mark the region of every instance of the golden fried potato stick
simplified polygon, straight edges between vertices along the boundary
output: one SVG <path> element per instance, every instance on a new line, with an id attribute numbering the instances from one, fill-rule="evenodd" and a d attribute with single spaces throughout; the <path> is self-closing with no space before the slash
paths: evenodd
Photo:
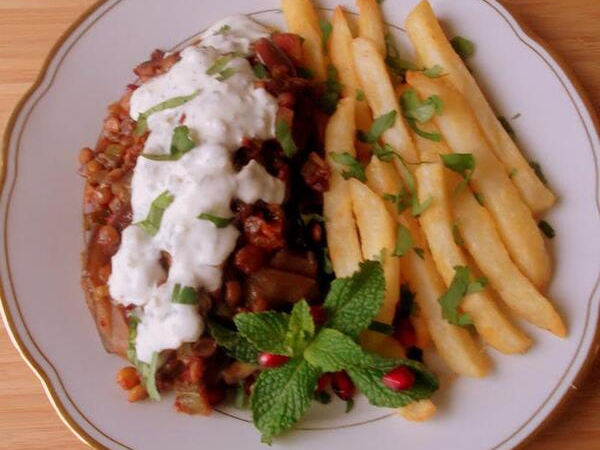
<path id="1" fill-rule="evenodd" d="M 352 43 L 353 37 L 342 8 L 339 5 L 334 12 L 332 20 L 332 30 L 329 42 L 329 53 L 331 61 L 338 72 L 340 81 L 343 87 L 342 92 L 343 97 L 352 97 L 356 99 L 355 109 L 356 119 L 356 128 L 361 130 L 368 131 L 372 122 L 370 109 L 364 97 L 361 84 L 355 69 L 354 60 L 352 50 Z M 363 154 L 368 155 L 369 151 L 368 145 L 358 141 L 355 144 Z"/>
<path id="2" fill-rule="evenodd" d="M 331 153 L 340 153 L 347 152 L 355 157 L 354 142 L 355 135 L 354 116 L 354 99 L 350 97 L 341 100 L 335 113 L 330 119 L 326 129 L 325 140 L 326 160 L 332 171 L 329 189 L 324 195 L 324 215 L 326 219 L 325 226 L 330 257 L 336 277 L 344 277 L 351 276 L 358 268 L 363 259 L 359 238 L 352 210 L 352 203 L 349 184 L 341 175 L 342 168 L 331 157 Z"/>
<path id="3" fill-rule="evenodd" d="M 537 176 L 515 143 L 499 121 L 473 76 L 460 57 L 456 54 L 438 22 L 430 5 L 427 1 L 422 1 L 409 15 L 406 21 L 406 27 L 409 36 L 422 62 L 429 67 L 436 65 L 441 66 L 451 82 L 463 95 L 474 113 L 480 127 L 496 156 L 503 163 L 505 173 L 516 173 L 512 179 L 525 203 L 535 215 L 541 214 L 550 208 L 555 202 L 555 196 Z"/>
<path id="4" fill-rule="evenodd" d="M 296 34 L 300 36 L 304 39 L 303 46 L 303 61 L 307 68 L 314 72 L 314 81 L 319 82 L 325 81 L 326 77 L 326 60 L 323 51 L 322 34 L 318 17 L 314 8 L 310 0 L 281 0 L 281 6 L 286 22 L 288 31 Z"/>
<path id="5" fill-rule="evenodd" d="M 538 289 L 543 290 L 547 285 L 551 277 L 551 262 L 541 232 L 529 209 L 522 198 L 482 133 L 475 117 L 464 97 L 448 82 L 441 78 L 432 79 L 419 72 L 407 72 L 407 82 L 424 98 L 436 95 L 443 101 L 443 113 L 435 115 L 434 119 L 451 149 L 456 153 L 473 154 L 476 164 L 471 181 L 472 190 L 483 195 L 483 202 L 494 218 L 495 223 L 511 257 L 520 269 Z"/>
<path id="6" fill-rule="evenodd" d="M 359 9 L 359 37 L 370 40 L 375 46 L 380 55 L 385 58 L 386 54 L 385 35 L 385 25 L 380 7 L 376 0 L 357 0 L 356 3 Z"/>
<path id="7" fill-rule="evenodd" d="M 421 314 L 424 318 L 431 336 L 440 355 L 452 370 L 460 374 L 471 377 L 484 377 L 489 370 L 490 362 L 485 352 L 475 341 L 469 332 L 464 328 L 452 325 L 442 318 L 441 306 L 438 300 L 446 291 L 446 286 L 438 273 L 422 233 L 415 218 L 407 210 L 400 216 L 394 209 L 394 205 L 390 202 L 385 202 L 390 214 L 394 214 L 399 222 L 409 230 L 415 247 L 423 250 L 423 260 L 415 251 L 411 250 L 400 258 L 402 275 L 414 293 Z M 402 185 L 401 180 L 393 165 L 374 158 L 366 169 L 368 183 L 372 190 L 382 197 L 387 193 L 397 193 Z"/>

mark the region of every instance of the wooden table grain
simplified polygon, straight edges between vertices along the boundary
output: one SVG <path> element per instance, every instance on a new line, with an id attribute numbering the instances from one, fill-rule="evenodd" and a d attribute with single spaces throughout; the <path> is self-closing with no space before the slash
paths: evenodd
<path id="1" fill-rule="evenodd" d="M 0 0 L 0 129 L 3 130 L 14 106 L 35 79 L 50 48 L 69 25 L 92 4 L 95 0 Z M 6 333 L 4 329 L 0 333 L 0 450 L 77 450 L 87 448 L 65 426 L 54 412 L 37 378 L 28 368 L 12 345 Z M 582 84 L 596 110 L 600 110 L 600 0 L 501 0 L 512 12 L 516 13 L 529 28 L 546 42 L 571 68 Z M 571 399 L 557 416 L 527 445 L 526 450 L 600 450 L 600 357 L 584 381 L 579 385 Z"/>

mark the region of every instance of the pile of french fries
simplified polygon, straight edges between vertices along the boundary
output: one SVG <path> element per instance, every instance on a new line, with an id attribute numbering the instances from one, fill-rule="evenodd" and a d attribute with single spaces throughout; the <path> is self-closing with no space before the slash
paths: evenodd
<path id="1" fill-rule="evenodd" d="M 357 0 L 359 14 L 356 37 L 340 6 L 333 13 L 331 33 L 324 53 L 319 19 L 310 0 L 281 0 L 289 31 L 304 37 L 305 65 L 314 72 L 317 81 L 325 80 L 327 63 L 336 67 L 343 88 L 342 97 L 326 128 L 325 149 L 332 172 L 329 191 L 324 195 L 324 214 L 329 250 L 336 277 L 352 275 L 362 260 L 380 258 L 384 267 L 386 282 L 385 302 L 376 320 L 391 325 L 399 298 L 401 284 L 405 282 L 416 295 L 418 314 L 411 318 L 417 333 L 417 345 L 424 349 L 433 343 L 438 353 L 454 372 L 470 377 L 485 377 L 491 367 L 484 345 L 489 346 L 505 354 L 522 354 L 530 348 L 532 340 L 512 319 L 519 317 L 560 337 L 567 335 L 564 322 L 543 292 L 551 279 L 551 261 L 536 219 L 554 204 L 555 196 L 538 177 L 496 116 L 466 65 L 454 50 L 427 1 L 421 2 L 406 19 L 406 30 L 423 67 L 441 66 L 444 75 L 432 79 L 420 71 L 407 71 L 405 85 L 394 86 L 385 62 L 386 52 L 385 36 L 387 32 L 377 0 Z M 396 110 L 396 122 L 381 135 L 381 143 L 390 145 L 396 156 L 390 162 L 371 156 L 365 170 L 366 182 L 341 176 L 345 168 L 331 158 L 331 153 L 348 153 L 353 156 L 366 144 L 356 141 L 356 130 L 368 131 L 373 119 Z M 465 295 L 460 309 L 471 317 L 475 331 L 451 324 L 443 317 L 439 299 L 447 292 L 455 273 L 454 266 L 467 266 L 472 274 L 485 276 L 489 283 L 483 290 Z M 413 89 L 422 100 L 436 94 L 443 101 L 443 111 L 419 127 L 426 133 L 441 133 L 442 139 L 436 142 L 414 133 L 403 117 L 398 98 L 406 89 Z M 409 209 L 399 213 L 395 205 L 384 199 L 384 195 L 397 193 L 408 183 L 415 185 L 419 202 L 432 198 L 431 205 L 416 218 Z M 476 161 L 476 167 L 468 184 L 461 190 L 454 189 L 463 178 L 444 167 L 441 156 L 453 153 L 472 154 Z M 368 330 L 360 337 L 364 348 L 390 356 L 402 356 L 404 351 L 395 339 Z M 410 420 L 426 420 L 434 414 L 436 406 L 429 399 L 401 409 L 401 415 Z M 399 226 L 409 231 L 415 249 L 399 257 L 393 256 Z M 454 237 L 458 229 L 462 240 L 460 246 Z M 475 192 L 483 196 L 484 202 L 476 200 Z"/>

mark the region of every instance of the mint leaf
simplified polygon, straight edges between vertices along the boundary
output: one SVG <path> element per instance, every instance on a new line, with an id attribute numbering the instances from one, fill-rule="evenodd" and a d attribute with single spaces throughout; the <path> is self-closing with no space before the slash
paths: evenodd
<path id="1" fill-rule="evenodd" d="M 541 220 L 538 224 L 539 227 L 544 234 L 547 238 L 552 239 L 555 237 L 555 231 L 551 225 L 546 221 L 545 220 Z"/>
<path id="2" fill-rule="evenodd" d="M 473 154 L 469 153 L 452 153 L 450 154 L 444 154 L 440 155 L 443 163 L 445 167 L 463 176 L 463 180 L 455 187 L 453 195 L 458 195 L 463 189 L 467 187 L 472 177 L 475 170 L 475 158 Z"/>
<path id="3" fill-rule="evenodd" d="M 419 136 L 426 139 L 436 142 L 441 142 L 442 138 L 442 134 L 435 132 L 427 132 L 419 128 L 416 123 L 415 119 L 407 118 L 407 122 L 412 130 Z"/>
<path id="4" fill-rule="evenodd" d="M 173 131 L 170 152 L 170 154 L 141 154 L 142 157 L 156 161 L 178 161 L 182 156 L 195 147 L 196 144 L 189 134 L 189 128 L 184 125 L 176 127 Z"/>
<path id="5" fill-rule="evenodd" d="M 174 197 L 167 191 L 163 191 L 151 204 L 149 213 L 145 219 L 134 224 L 141 227 L 145 232 L 151 236 L 155 236 L 159 230 L 165 210 L 169 207 L 174 200 Z"/>
<path id="6" fill-rule="evenodd" d="M 172 294 L 171 301 L 173 303 L 189 305 L 194 305 L 198 304 L 198 299 L 196 291 L 194 288 L 187 286 L 182 287 L 178 282 L 174 287 Z"/>
<path id="7" fill-rule="evenodd" d="M 225 35 L 231 30 L 231 26 L 226 24 L 221 27 L 217 31 L 212 34 L 214 35 Z"/>
<path id="8" fill-rule="evenodd" d="M 366 182 L 366 175 L 364 166 L 357 160 L 351 155 L 347 152 L 342 153 L 338 153 L 330 152 L 331 157 L 334 161 L 347 167 L 348 169 L 341 172 L 341 174 L 344 179 L 355 178 L 362 182 Z"/>
<path id="9" fill-rule="evenodd" d="M 483 290 L 488 281 L 484 278 L 479 278 L 473 283 L 470 282 L 470 272 L 468 267 L 464 266 L 454 266 L 455 274 L 451 283 L 446 293 L 438 300 L 442 307 L 442 316 L 451 324 L 460 326 L 464 326 L 472 324 L 472 320 L 468 314 L 460 313 L 459 308 L 465 295 Z"/>
<path id="10" fill-rule="evenodd" d="M 394 250 L 393 255 L 399 257 L 404 256 L 413 246 L 412 237 L 409 230 L 401 224 L 399 224 L 396 239 L 396 245 Z"/>
<path id="11" fill-rule="evenodd" d="M 473 42 L 466 38 L 459 36 L 455 36 L 450 42 L 452 46 L 455 51 L 461 58 L 461 59 L 465 60 L 469 58 L 474 54 L 475 50 L 475 46 Z"/>
<path id="12" fill-rule="evenodd" d="M 401 407 L 418 400 L 429 398 L 439 388 L 439 384 L 434 374 L 419 362 L 407 359 L 387 359 L 368 353 L 368 359 L 360 365 L 347 367 L 346 371 L 359 389 L 368 399 L 371 404 L 376 406 L 394 408 Z M 411 389 L 402 391 L 394 391 L 386 386 L 382 380 L 385 374 L 396 367 L 403 365 L 409 367 L 415 375 L 416 380 L 415 384 Z"/>
<path id="13" fill-rule="evenodd" d="M 382 306 L 385 290 L 385 282 L 383 270 L 381 263 L 376 261 L 367 261 L 360 264 L 358 271 L 348 278 L 338 278 L 332 282 L 330 291 L 325 300 L 324 306 L 328 312 L 329 319 L 326 325 L 354 338 L 358 337 L 361 331 L 367 328 Z"/>
<path id="14" fill-rule="evenodd" d="M 251 407 L 254 424 L 262 432 L 262 442 L 270 444 L 273 437 L 290 428 L 297 422 L 308 409 L 312 401 L 316 384 L 321 372 L 303 359 L 297 358 L 291 360 L 286 364 L 278 368 L 266 370 L 260 373 L 255 383 L 251 400 Z"/>
<path id="15" fill-rule="evenodd" d="M 292 133 L 290 126 L 286 121 L 282 119 L 278 119 L 276 123 L 276 138 L 279 142 L 281 146 L 285 156 L 289 158 L 293 157 L 298 150 L 293 138 Z"/>
<path id="16" fill-rule="evenodd" d="M 310 307 L 305 299 L 294 304 L 288 323 L 287 331 L 285 336 L 284 345 L 292 350 L 292 355 L 297 355 L 301 354 L 311 338 L 314 336 L 315 330 L 315 325 L 310 311 Z"/>
<path id="17" fill-rule="evenodd" d="M 208 319 L 207 324 L 209 332 L 214 339 L 216 340 L 220 347 L 224 348 L 229 356 L 243 362 L 251 364 L 256 364 L 259 353 L 255 347 L 239 333 L 228 328 L 211 319 Z"/>
<path id="18" fill-rule="evenodd" d="M 340 82 L 337 69 L 330 63 L 327 68 L 327 77 L 325 83 L 325 89 L 319 101 L 319 106 L 321 110 L 330 116 L 336 111 L 342 90 L 342 86 Z"/>
<path id="19" fill-rule="evenodd" d="M 411 199 L 409 193 L 408 194 L 404 188 L 396 195 L 387 193 L 383 193 L 383 199 L 392 202 L 396 207 L 398 214 L 402 213 L 405 210 L 411 205 Z"/>
<path id="20" fill-rule="evenodd" d="M 208 213 L 201 213 L 197 218 L 201 220 L 207 220 L 213 223 L 216 228 L 224 228 L 231 224 L 235 219 L 235 217 L 226 218 L 218 216 Z"/>
<path id="21" fill-rule="evenodd" d="M 127 355 L 128 359 L 136 368 L 141 379 L 142 384 L 145 388 L 148 394 L 151 399 L 157 401 L 161 399 L 161 396 L 156 384 L 156 373 L 162 364 L 162 361 L 158 352 L 153 353 L 150 363 L 148 363 L 138 360 L 135 344 L 137 336 L 137 327 L 139 320 L 137 317 L 133 316 L 129 318 L 129 331 Z"/>
<path id="22" fill-rule="evenodd" d="M 372 144 L 377 142 L 378 140 L 386 130 L 394 126 L 396 119 L 398 113 L 394 110 L 393 110 L 376 118 L 372 124 L 369 132 L 359 131 L 357 137 L 361 142 L 370 143 Z"/>
<path id="23" fill-rule="evenodd" d="M 361 365 L 365 357 L 363 350 L 353 339 L 339 331 L 329 328 L 323 328 L 320 331 L 304 352 L 304 357 L 312 366 L 317 367 L 324 372 L 337 372 L 345 369 L 351 365 Z"/>
<path id="24" fill-rule="evenodd" d="M 374 156 L 383 161 L 387 162 L 391 161 L 396 154 L 394 151 L 392 146 L 388 144 L 383 144 L 383 146 L 378 143 L 374 143 L 371 147 L 372 153 L 373 151 Z"/>
<path id="25" fill-rule="evenodd" d="M 257 313 L 243 313 L 237 314 L 234 318 L 234 322 L 239 331 L 239 333 L 260 351 L 281 355 L 292 356 L 292 349 L 284 343 L 288 328 L 289 315 L 282 313 L 271 311 Z"/>
<path id="26" fill-rule="evenodd" d="M 139 136 L 143 135 L 147 129 L 147 120 L 149 116 L 157 112 L 178 107 L 190 101 L 198 95 L 200 91 L 196 91 L 191 94 L 186 96 L 181 96 L 172 98 L 158 104 L 139 114 L 137 121 L 136 127 L 134 131 L 134 135 Z"/>
<path id="27" fill-rule="evenodd" d="M 439 114 L 443 111 L 443 102 L 439 96 L 435 95 L 428 97 L 425 101 L 421 102 L 418 97 L 417 92 L 413 89 L 409 89 L 404 92 L 401 97 L 401 103 L 404 116 L 408 119 L 412 119 L 416 120 L 420 123 L 427 123 L 436 113 Z"/>

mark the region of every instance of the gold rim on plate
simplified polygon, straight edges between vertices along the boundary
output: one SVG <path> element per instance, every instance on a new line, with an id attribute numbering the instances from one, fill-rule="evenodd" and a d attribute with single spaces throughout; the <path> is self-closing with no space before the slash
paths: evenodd
<path id="1" fill-rule="evenodd" d="M 39 379 L 52 405 L 65 425 L 84 443 L 97 450 L 112 450 L 101 443 L 82 428 L 66 409 L 50 381 L 49 377 L 35 359 L 16 331 L 17 328 L 9 310 L 4 294 L 4 288 L 0 279 L 0 308 L 6 329 L 13 344 L 22 357 Z M 94 13 L 109 0 L 98 0 L 63 32 L 48 54 L 35 81 L 15 106 L 5 128 L 0 163 L 0 193 L 4 192 L 7 170 L 8 149 L 16 121 L 25 104 L 40 86 L 46 75 L 49 67 L 58 52 L 70 36 Z M 510 17 L 517 23 L 520 30 L 531 40 L 543 48 L 563 71 L 582 101 L 587 112 L 592 120 L 595 132 L 598 134 L 600 130 L 600 122 L 589 99 L 572 71 L 564 62 L 562 58 L 553 51 L 514 14 L 499 8 L 487 0 L 479 0 L 491 7 L 506 21 L 521 41 L 537 54 L 549 65 L 547 59 L 521 37 L 510 21 Z M 570 398 L 573 389 L 566 391 L 553 409 L 542 422 L 523 439 L 513 450 L 521 449 L 532 441 L 541 430 L 546 425 L 560 413 Z M 578 373 L 574 377 L 572 388 L 581 383 L 591 368 L 596 355 L 600 349 L 600 327 L 597 326 L 590 350 Z M 519 433 L 539 412 L 550 399 L 568 372 L 571 364 L 558 384 L 536 412 L 516 431 L 491 450 L 495 450 Z M 124 444 L 105 434 L 91 423 L 71 400 L 72 405 L 91 427 L 106 438 L 125 449 L 134 450 Z M 123 0 L 117 0 L 84 29 L 71 47 L 101 18 Z M 559 74 L 555 72 L 568 94 L 572 98 Z M 590 302 L 598 286 L 597 282 L 591 294 Z M 41 355 L 49 362 L 38 347 Z"/>

